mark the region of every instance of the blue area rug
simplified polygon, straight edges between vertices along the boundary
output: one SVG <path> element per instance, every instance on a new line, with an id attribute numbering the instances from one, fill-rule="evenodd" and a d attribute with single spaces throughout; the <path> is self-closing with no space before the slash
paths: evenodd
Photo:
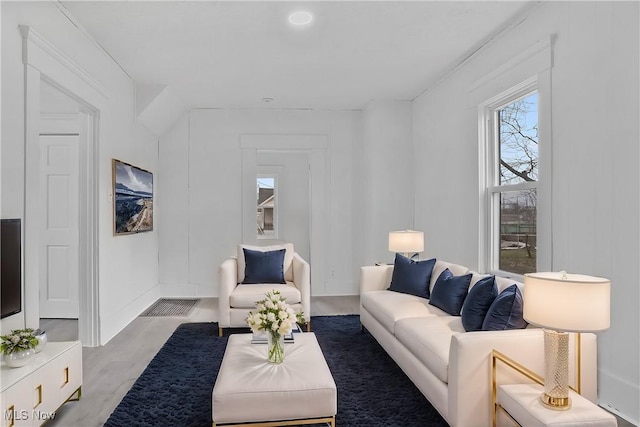
<path id="1" fill-rule="evenodd" d="M 446 423 L 395 363 L 368 332 L 360 332 L 359 316 L 321 316 L 312 318 L 312 326 L 334 378 L 338 392 L 338 412 L 336 418 L 336 426 L 347 427 L 397 426 L 402 427 L 446 427 Z M 161 426 L 211 427 L 211 395 L 227 342 L 227 337 L 219 338 L 217 323 L 187 323 L 180 325 L 154 358 L 110 416 L 105 425 L 110 427 Z"/>

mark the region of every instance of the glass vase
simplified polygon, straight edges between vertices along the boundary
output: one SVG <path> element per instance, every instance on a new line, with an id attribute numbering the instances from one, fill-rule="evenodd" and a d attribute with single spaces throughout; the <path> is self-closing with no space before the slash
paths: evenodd
<path id="1" fill-rule="evenodd" d="M 267 334 L 267 361 L 272 364 L 279 364 L 283 362 L 285 353 L 284 350 L 284 336 L 277 332 L 269 331 Z"/>
<path id="2" fill-rule="evenodd" d="M 10 367 L 15 368 L 21 367 L 29 363 L 32 358 L 35 354 L 35 349 L 28 349 L 28 350 L 12 352 L 13 353 L 4 354 L 3 357 L 6 365 Z"/>

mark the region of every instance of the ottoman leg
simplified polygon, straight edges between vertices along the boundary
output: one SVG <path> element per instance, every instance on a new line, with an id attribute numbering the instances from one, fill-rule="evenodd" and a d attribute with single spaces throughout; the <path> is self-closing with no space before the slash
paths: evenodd
<path id="1" fill-rule="evenodd" d="M 223 335 L 223 328 L 219 326 L 219 337 L 222 337 Z"/>

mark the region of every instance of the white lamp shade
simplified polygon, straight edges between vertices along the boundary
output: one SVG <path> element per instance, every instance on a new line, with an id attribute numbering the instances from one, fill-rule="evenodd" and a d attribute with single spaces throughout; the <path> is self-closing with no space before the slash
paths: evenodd
<path id="1" fill-rule="evenodd" d="M 404 230 L 402 231 L 393 231 L 389 233 L 388 250 L 392 252 L 408 253 L 421 252 L 424 250 L 424 233 L 420 231 L 410 230 Z"/>
<path id="2" fill-rule="evenodd" d="M 610 281 L 604 278 L 560 272 L 546 272 L 544 273 L 533 273 L 524 275 L 524 319 L 534 325 L 559 331 L 572 332 L 601 331 L 608 329 L 610 325 Z"/>

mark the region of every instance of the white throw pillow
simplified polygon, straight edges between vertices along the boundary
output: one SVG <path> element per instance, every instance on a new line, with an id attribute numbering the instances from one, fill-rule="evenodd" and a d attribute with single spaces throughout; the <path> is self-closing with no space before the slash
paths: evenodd
<path id="1" fill-rule="evenodd" d="M 251 250 L 264 252 L 285 249 L 284 263 L 283 268 L 285 281 L 293 281 L 293 271 L 292 264 L 294 252 L 294 247 L 292 243 L 285 243 L 285 244 L 265 246 L 256 246 L 240 244 L 237 251 L 237 266 L 238 270 L 237 275 L 238 283 L 240 283 L 244 280 L 245 272 L 245 261 L 243 247 Z"/>

